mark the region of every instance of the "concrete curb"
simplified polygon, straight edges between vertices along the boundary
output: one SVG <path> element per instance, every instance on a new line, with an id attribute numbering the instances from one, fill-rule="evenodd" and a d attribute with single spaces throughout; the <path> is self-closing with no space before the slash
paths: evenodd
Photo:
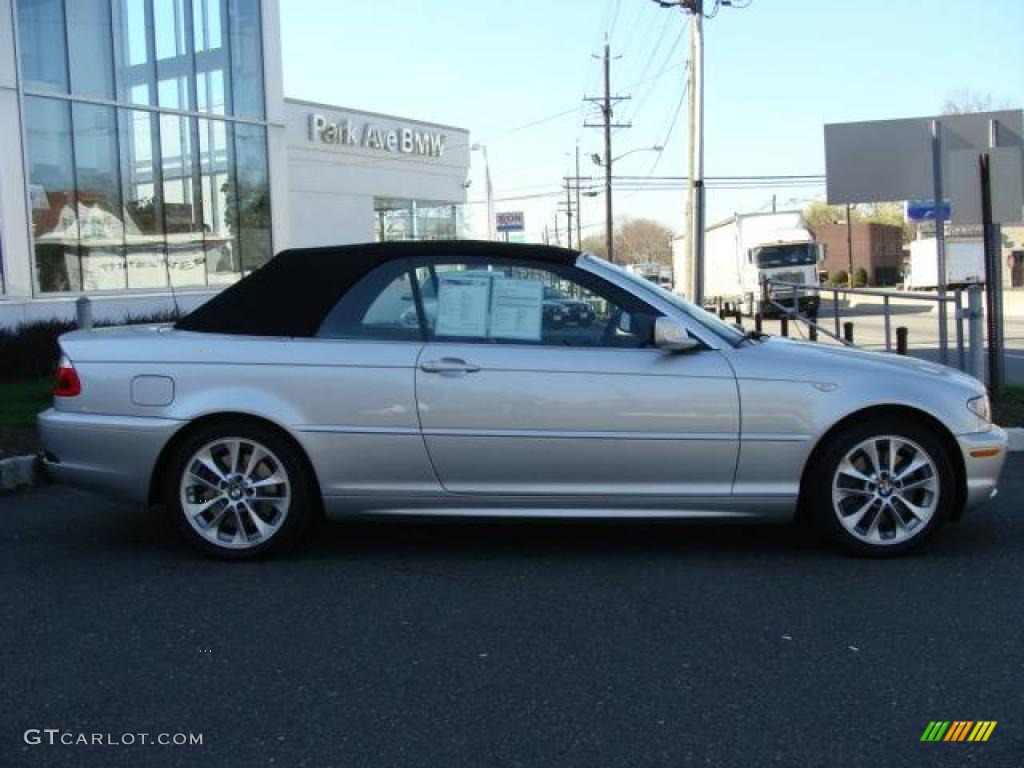
<path id="1" fill-rule="evenodd" d="M 24 455 L 0 460 L 0 492 L 13 490 L 20 487 L 36 485 L 42 478 L 40 457 L 34 455 Z"/>

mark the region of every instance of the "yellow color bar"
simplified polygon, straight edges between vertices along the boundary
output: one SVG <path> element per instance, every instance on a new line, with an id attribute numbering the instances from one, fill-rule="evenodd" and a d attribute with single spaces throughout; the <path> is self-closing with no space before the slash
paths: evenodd
<path id="1" fill-rule="evenodd" d="M 972 450 L 970 453 L 971 457 L 980 458 L 992 457 L 1000 455 L 1002 451 L 998 448 L 991 448 L 989 449 L 982 449 Z"/>

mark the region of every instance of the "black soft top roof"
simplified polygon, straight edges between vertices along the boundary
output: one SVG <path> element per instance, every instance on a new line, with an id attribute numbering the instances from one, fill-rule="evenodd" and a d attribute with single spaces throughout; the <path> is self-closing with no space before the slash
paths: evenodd
<path id="1" fill-rule="evenodd" d="M 376 243 L 286 250 L 280 253 L 260 268 L 215 296 L 175 324 L 176 329 L 199 332 L 272 336 L 305 337 L 314 335 L 323 318 L 340 297 L 376 266 L 395 259 L 432 257 L 479 258 L 512 258 L 567 265 L 574 263 L 579 253 L 571 250 L 543 245 L 515 244 L 462 240 Z"/>

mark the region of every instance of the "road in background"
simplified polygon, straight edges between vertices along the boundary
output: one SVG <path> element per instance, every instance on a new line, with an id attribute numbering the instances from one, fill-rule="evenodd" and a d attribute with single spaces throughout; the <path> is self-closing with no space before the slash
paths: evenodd
<path id="1" fill-rule="evenodd" d="M 366 523 L 328 526 L 285 559 L 230 565 L 201 558 L 184 547 L 156 514 L 54 486 L 0 498 L 0 658 L 2 665 L 0 765 L 9 766 L 216 765 L 341 766 L 666 766 L 670 765 L 1019 766 L 1024 747 L 1021 607 L 1024 603 L 1024 456 L 1013 456 L 996 503 L 943 530 L 925 551 L 897 560 L 853 559 L 799 535 L 790 527 L 701 527 L 675 524 L 455 523 Z M 202 747 L 26 746 L 22 734 L 30 727 L 93 733 L 202 732 Z M 988 743 L 921 743 L 922 732 L 933 719 L 999 721 Z"/>
<path id="2" fill-rule="evenodd" d="M 891 344 L 895 352 L 897 327 L 903 326 L 908 328 L 909 353 L 913 356 L 934 361 L 939 359 L 938 315 L 933 302 L 892 299 Z M 849 306 L 840 302 L 840 329 L 846 320 L 854 323 L 854 342 L 862 348 L 885 351 L 884 309 L 882 301 L 872 299 Z M 1006 360 L 1006 383 L 1024 385 L 1024 315 L 1007 316 L 1004 321 Z M 819 325 L 835 333 L 833 301 L 823 300 L 819 313 Z M 952 311 L 948 312 L 949 327 L 949 363 L 956 368 L 957 363 L 955 318 Z M 763 330 L 768 333 L 779 334 L 779 321 L 764 320 Z M 789 335 L 794 338 L 806 338 L 807 327 L 801 324 L 797 331 L 791 322 Z M 818 341 L 826 343 L 836 343 L 822 333 Z M 744 327 L 753 327 L 751 318 L 743 318 Z M 964 322 L 964 338 L 968 338 L 967 322 Z"/>

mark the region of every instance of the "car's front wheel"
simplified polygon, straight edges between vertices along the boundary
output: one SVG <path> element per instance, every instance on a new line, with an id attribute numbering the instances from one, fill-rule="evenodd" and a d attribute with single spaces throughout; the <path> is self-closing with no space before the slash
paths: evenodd
<path id="1" fill-rule="evenodd" d="M 171 459 L 166 477 L 165 499 L 173 521 L 189 542 L 205 553 L 226 559 L 243 559 L 281 550 L 297 540 L 308 523 L 310 503 L 308 480 L 301 458 L 292 444 L 269 428 L 245 422 L 225 422 L 204 427 L 189 435 L 178 447 Z"/>
<path id="2" fill-rule="evenodd" d="M 904 418 L 869 419 L 838 434 L 826 445 L 811 471 L 808 490 L 809 511 L 815 520 L 838 544 L 855 553 L 882 556 L 900 554 L 923 543 L 950 517 L 955 501 L 955 474 L 949 452 L 932 430 Z"/>

